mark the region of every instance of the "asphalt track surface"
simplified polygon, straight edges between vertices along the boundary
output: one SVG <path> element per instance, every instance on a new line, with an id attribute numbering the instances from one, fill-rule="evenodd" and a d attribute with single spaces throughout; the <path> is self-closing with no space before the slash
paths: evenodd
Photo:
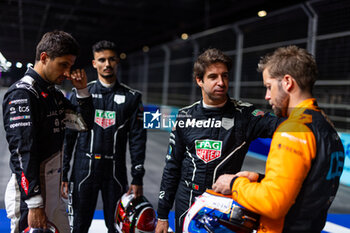
<path id="1" fill-rule="evenodd" d="M 157 202 L 159 189 L 163 168 L 165 164 L 165 158 L 169 137 L 169 133 L 164 131 L 156 130 L 148 130 L 147 136 L 148 138 L 147 142 L 145 166 L 146 172 L 144 179 L 144 194 L 156 210 L 157 207 Z M 0 209 L 4 209 L 4 195 L 6 186 L 11 174 L 9 167 L 9 155 L 7 142 L 5 136 L 2 117 L 2 110 L 1 108 L 0 125 L 0 153 L 1 157 L 0 162 Z M 350 187 L 342 185 L 340 185 L 337 195 L 328 213 L 345 214 L 350 214 Z M 242 170 L 250 170 L 264 173 L 265 161 L 256 158 L 248 155 L 244 162 Z M 98 210 L 102 210 L 102 202 L 100 197 L 96 209 Z M 128 173 L 130 173 L 130 157 L 128 153 L 127 155 Z M 0 100 L 1 102 L 6 89 L 0 89 Z M 129 182 L 132 180 L 129 176 Z"/>

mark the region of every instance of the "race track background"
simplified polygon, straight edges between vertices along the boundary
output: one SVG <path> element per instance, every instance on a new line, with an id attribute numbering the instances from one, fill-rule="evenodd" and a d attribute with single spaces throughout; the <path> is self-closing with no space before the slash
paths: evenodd
<path id="1" fill-rule="evenodd" d="M 144 194 L 156 210 L 157 206 L 157 201 L 162 171 L 165 163 L 165 156 L 169 137 L 169 133 L 164 131 L 153 129 L 155 130 L 148 130 L 148 135 L 145 166 L 146 172 L 144 180 Z M 330 209 L 324 232 L 345 233 L 350 233 L 350 187 L 342 185 L 340 185 L 337 195 Z M 3 126 L 2 114 L 2 110 L 1 108 L 0 121 L 0 152 L 1 156 L 0 163 L 0 232 L 9 232 L 10 226 L 9 220 L 6 217 L 4 202 L 4 196 L 6 185 L 10 177 L 9 160 L 9 154 Z M 246 158 L 243 166 L 243 170 L 251 170 L 264 173 L 265 161 L 260 159 L 253 154 L 249 154 Z M 93 223 L 90 229 L 90 232 L 107 232 L 103 221 L 102 204 L 101 198 L 99 198 Z M 0 100 L 2 104 L 3 93 L 7 90 L 3 89 L 0 89 Z M 171 213 L 171 222 L 170 226 L 173 227 L 173 213 Z M 127 164 L 130 166 L 129 154 Z"/>

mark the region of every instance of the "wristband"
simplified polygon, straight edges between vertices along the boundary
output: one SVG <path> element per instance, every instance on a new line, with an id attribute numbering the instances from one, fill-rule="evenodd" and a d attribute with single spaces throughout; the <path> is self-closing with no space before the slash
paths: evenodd
<path id="1" fill-rule="evenodd" d="M 234 182 L 238 177 L 239 176 L 236 176 L 231 180 L 230 185 L 230 190 L 232 190 L 232 189 Z"/>
<path id="2" fill-rule="evenodd" d="M 44 206 L 44 202 L 42 197 L 39 193 L 38 195 L 36 195 L 26 200 L 25 201 L 26 205 L 27 204 L 28 209 L 37 208 L 43 208 Z"/>
<path id="3" fill-rule="evenodd" d="M 91 95 L 88 90 L 88 87 L 81 89 L 77 89 L 77 98 L 86 98 L 90 96 Z"/>
<path id="4" fill-rule="evenodd" d="M 260 183 L 261 181 L 265 176 L 264 174 L 258 173 L 259 177 L 258 175 L 258 180 L 256 181 Z"/>

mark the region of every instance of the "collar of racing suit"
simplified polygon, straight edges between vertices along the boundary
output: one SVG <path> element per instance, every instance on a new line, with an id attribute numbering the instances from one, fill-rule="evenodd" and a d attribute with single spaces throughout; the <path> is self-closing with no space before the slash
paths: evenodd
<path id="1" fill-rule="evenodd" d="M 224 106 L 226 104 L 227 100 L 225 102 L 217 105 L 209 105 L 207 104 L 203 101 L 202 103 L 204 108 L 211 109 L 216 108 L 220 108 Z"/>
<path id="2" fill-rule="evenodd" d="M 55 86 L 55 85 L 48 82 L 43 79 L 33 68 L 29 67 L 26 72 L 24 76 L 27 75 L 28 75 L 34 79 L 39 85 L 42 88 L 47 89 L 54 88 Z"/>
<path id="3" fill-rule="evenodd" d="M 113 88 L 116 83 L 116 81 L 112 83 L 104 83 L 104 82 L 99 80 L 99 81 L 103 87 L 108 88 Z"/>
<path id="4" fill-rule="evenodd" d="M 116 80 L 115 84 L 114 85 L 110 87 L 106 87 L 102 84 L 100 80 L 97 80 L 97 84 L 96 82 L 98 88 L 101 92 L 102 93 L 107 93 L 117 90 L 120 85 L 118 81 Z"/>
<path id="5" fill-rule="evenodd" d="M 227 99 L 225 103 L 221 106 L 215 107 L 207 107 L 207 106 L 203 101 L 203 97 L 200 102 L 200 106 L 204 112 L 223 112 L 226 108 L 230 106 L 231 99 L 228 94 L 227 97 Z"/>
<path id="6" fill-rule="evenodd" d="M 304 112 L 307 108 L 312 109 L 316 111 L 319 111 L 317 103 L 315 98 L 311 98 L 304 100 L 295 107 L 294 108 L 291 113 L 289 117 L 287 118 L 300 118 L 300 117 Z"/>

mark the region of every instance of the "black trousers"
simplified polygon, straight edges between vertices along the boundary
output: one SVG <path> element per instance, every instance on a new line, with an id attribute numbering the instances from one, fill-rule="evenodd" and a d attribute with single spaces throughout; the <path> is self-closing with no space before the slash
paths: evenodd
<path id="1" fill-rule="evenodd" d="M 181 181 L 179 184 L 175 200 L 175 232 L 178 233 L 182 233 L 183 231 L 183 223 L 186 216 L 188 210 L 192 205 L 194 202 L 196 197 L 200 195 L 205 191 L 201 190 L 195 190 L 190 187 L 187 186 L 185 182 Z"/>
<path id="2" fill-rule="evenodd" d="M 116 162 L 112 159 L 106 159 L 102 158 L 100 159 L 89 158 L 85 159 L 76 160 L 74 166 L 70 184 L 69 215 L 70 224 L 74 233 L 87 233 L 92 221 L 97 202 L 99 190 L 102 193 L 103 207 L 105 222 L 109 233 L 115 233 L 116 231 L 114 224 L 116 207 L 119 199 L 126 190 L 127 183 L 126 178 L 123 182 L 117 179 L 118 175 L 117 176 Z"/>

